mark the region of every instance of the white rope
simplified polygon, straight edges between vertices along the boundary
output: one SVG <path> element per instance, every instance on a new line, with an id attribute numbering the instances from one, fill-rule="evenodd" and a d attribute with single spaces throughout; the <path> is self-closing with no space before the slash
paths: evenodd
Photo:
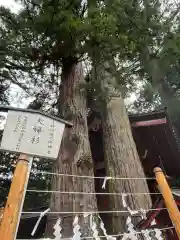
<path id="1" fill-rule="evenodd" d="M 107 193 L 102 192 L 104 193 L 88 192 L 67 192 L 55 190 L 41 190 L 27 189 L 27 192 L 45 193 L 52 193 L 67 194 L 88 195 L 86 194 L 93 195 L 125 195 L 123 194 L 130 195 L 161 195 L 161 193 L 115 193 L 114 192 L 112 193 L 107 192 Z"/>
<path id="2" fill-rule="evenodd" d="M 47 212 L 47 214 L 84 214 L 82 215 L 87 214 L 89 215 L 90 214 L 108 213 L 129 213 L 129 211 L 125 210 L 118 210 L 116 211 L 93 211 L 89 212 L 91 211 L 87 212 L 54 212 L 50 211 L 52 212 Z M 157 208 L 153 209 L 154 208 L 150 209 L 142 209 L 147 212 L 152 211 L 158 211 L 167 210 L 167 208 Z M 38 215 L 44 212 L 22 212 L 22 214 L 38 214 Z M 138 210 L 132 210 L 135 211 L 139 211 L 140 213 L 141 209 L 136 209 Z"/>
<path id="3" fill-rule="evenodd" d="M 32 169 L 31 173 L 36 174 L 52 175 L 59 176 L 71 177 L 82 178 L 97 179 L 104 179 L 105 177 L 95 176 L 83 175 L 79 175 L 67 174 L 59 173 L 55 173 L 44 171 L 33 171 Z M 126 177 L 128 178 L 122 177 L 114 177 L 106 176 L 107 179 L 108 178 L 114 180 L 154 180 L 157 178 L 153 177 L 144 177 L 140 178 L 136 177 Z"/>
<path id="4" fill-rule="evenodd" d="M 172 227 L 160 228 L 161 229 L 155 228 L 158 229 L 160 231 L 165 231 L 169 230 L 174 229 L 173 225 Z M 140 230 L 139 232 L 129 233 L 125 233 L 130 236 L 135 235 L 139 234 L 137 235 L 143 234 Z M 119 233 L 121 234 L 112 235 L 109 237 L 119 237 L 124 236 L 124 233 Z M 80 237 L 80 239 L 94 239 L 94 237 L 92 236 L 87 237 L 89 236 L 85 237 Z M 40 239 L 35 239 L 38 240 L 51 240 L 48 238 L 42 238 Z M 60 240 L 72 240 L 72 238 L 63 238 Z M 106 238 L 106 236 L 97 236 L 100 238 Z M 147 231 L 151 232 L 154 232 L 154 229 L 150 230 Z M 15 239 L 18 240 L 29 240 L 27 239 Z"/>

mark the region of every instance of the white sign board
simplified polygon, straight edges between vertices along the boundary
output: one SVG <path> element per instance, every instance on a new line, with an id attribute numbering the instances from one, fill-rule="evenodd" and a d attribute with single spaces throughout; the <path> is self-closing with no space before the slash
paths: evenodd
<path id="1" fill-rule="evenodd" d="M 61 142 L 65 126 L 65 124 L 58 121 L 42 115 L 41 114 L 25 112 L 9 110 L 7 120 L 4 131 L 0 149 L 13 152 L 24 153 L 35 156 L 43 157 L 48 158 L 55 159 L 57 158 Z"/>

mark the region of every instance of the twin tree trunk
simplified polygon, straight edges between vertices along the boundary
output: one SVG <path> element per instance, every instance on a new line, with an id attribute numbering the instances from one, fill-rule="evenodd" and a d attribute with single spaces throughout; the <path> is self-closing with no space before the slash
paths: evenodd
<path id="1" fill-rule="evenodd" d="M 54 172 L 57 173 L 79 175 L 87 175 L 94 176 L 93 167 L 93 163 L 88 135 L 87 117 L 86 92 L 80 89 L 80 85 L 84 82 L 84 78 L 82 64 L 78 63 L 70 68 L 64 68 L 62 74 L 62 80 L 60 92 L 60 111 L 64 118 L 67 119 L 72 120 L 73 126 L 68 135 L 67 130 L 62 142 L 59 157 L 54 167 Z M 95 192 L 94 183 L 93 179 L 71 177 L 63 176 L 53 176 L 52 190 L 56 190 L 68 192 L 84 192 L 88 193 L 84 195 L 72 194 L 60 194 L 58 193 L 52 194 L 50 205 L 51 212 L 91 212 L 97 210 L 96 197 L 95 195 L 89 195 L 88 192 Z M 58 217 L 62 217 L 62 232 L 63 237 L 73 237 L 73 222 L 75 215 L 71 214 L 55 214 L 54 216 L 49 215 L 46 232 L 46 236 L 52 236 L 53 227 Z M 79 221 L 81 226 L 80 230 L 82 234 L 81 237 L 89 236 L 91 235 L 90 230 L 89 218 L 79 214 Z"/>
<path id="2" fill-rule="evenodd" d="M 105 162 L 107 175 L 112 177 L 133 178 L 143 178 L 145 177 L 133 138 L 129 121 L 127 113 L 125 108 L 123 99 L 120 97 L 113 97 L 110 101 L 106 106 L 102 116 L 103 133 Z M 108 184 L 109 192 L 116 193 L 147 193 L 149 192 L 146 180 L 130 180 L 109 180 Z M 125 198 L 127 204 L 132 210 L 143 209 L 148 209 L 151 205 L 151 200 L 150 195 L 127 195 Z M 116 234 L 119 232 L 123 233 L 126 229 L 125 222 L 127 218 L 127 214 L 117 213 L 119 214 L 112 214 L 112 232 Z M 122 210 L 126 210 L 126 207 L 124 206 L 122 196 L 114 195 L 110 195 L 109 199 L 110 201 L 110 206 L 111 210 L 117 211 Z"/>
<path id="3" fill-rule="evenodd" d="M 81 175 L 88 175 L 93 176 L 93 163 L 88 136 L 87 115 L 86 96 L 84 91 L 80 90 L 80 86 L 84 81 L 82 64 L 73 65 L 70 69 L 63 68 L 62 83 L 60 92 L 61 100 L 61 112 L 64 118 L 71 120 L 74 125 L 71 130 L 64 135 L 58 160 L 54 167 L 54 173 Z M 102 124 L 103 128 L 104 150 L 106 169 L 108 176 L 125 177 L 144 177 L 144 173 L 141 165 L 133 139 L 129 122 L 122 98 L 117 97 L 110 100 L 103 113 Z M 68 192 L 86 192 L 86 195 L 53 193 L 51 198 L 50 207 L 53 212 L 89 212 L 97 210 L 96 196 L 88 194 L 88 192 L 95 192 L 94 181 L 88 179 L 63 176 L 53 176 L 52 190 L 56 190 Z M 113 180 L 109 180 L 109 191 L 113 193 L 136 193 L 141 192 L 148 193 L 148 188 L 145 180 Z M 49 215 L 46 231 L 46 236 L 51 237 L 53 232 L 53 227 L 58 218 L 61 217 L 62 221 L 61 225 L 62 229 L 61 234 L 65 237 L 72 237 L 73 221 L 75 215 L 69 214 L 57 214 L 53 215 Z M 127 197 L 127 203 L 131 209 L 149 208 L 151 204 L 150 195 L 133 195 Z M 127 216 L 120 214 L 111 214 L 112 226 L 112 232 L 115 234 L 126 231 L 125 223 Z M 110 195 L 110 209 L 114 211 L 126 210 L 122 200 L 122 196 Z M 91 226 L 87 218 L 81 217 L 80 221 L 82 237 L 91 236 Z"/>

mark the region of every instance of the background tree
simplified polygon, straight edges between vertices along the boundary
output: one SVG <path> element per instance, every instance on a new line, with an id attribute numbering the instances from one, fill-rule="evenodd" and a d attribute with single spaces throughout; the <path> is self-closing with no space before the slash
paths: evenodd
<path id="1" fill-rule="evenodd" d="M 140 94 L 145 96 L 144 100 L 151 100 L 148 102 L 154 102 L 154 105 L 158 107 L 161 105 L 167 108 L 170 116 L 176 128 L 178 128 L 179 111 L 178 102 L 179 104 L 178 93 L 178 88 L 179 83 L 178 77 L 179 53 L 179 2 L 172 8 L 168 4 L 164 7 L 164 11 L 162 13 L 161 9 L 163 6 L 160 2 L 148 1 L 144 0 L 143 3 L 142 13 L 144 17 L 143 25 L 144 24 L 144 28 L 147 34 L 142 38 L 141 45 L 139 45 L 137 49 L 140 66 L 140 77 L 145 81 L 144 94 Z"/>

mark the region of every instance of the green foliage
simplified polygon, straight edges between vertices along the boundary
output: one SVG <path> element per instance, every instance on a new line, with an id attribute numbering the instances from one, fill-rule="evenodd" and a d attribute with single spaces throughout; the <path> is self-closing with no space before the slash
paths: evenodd
<path id="1" fill-rule="evenodd" d="M 33 1 L 28 1 L 22 0 L 23 8 L 20 13 L 16 14 L 11 13 L 8 9 L 0 8 L 2 24 L 0 30 L 2 54 L 0 60 L 1 68 L 0 75 L 4 81 L 7 80 L 12 82 L 20 87 L 32 96 L 39 93 L 45 83 L 46 85 L 46 94 L 53 85 L 57 88 L 60 71 L 60 67 L 70 66 L 77 61 L 83 59 L 87 53 L 91 60 L 99 62 L 99 64 L 106 61 L 111 62 L 115 57 L 117 66 L 116 70 L 108 69 L 104 71 L 110 71 L 116 78 L 115 88 L 121 87 L 131 81 L 130 75 L 134 74 L 139 75 L 147 80 L 152 81 L 152 76 L 156 75 L 156 79 L 165 76 L 164 65 L 167 72 L 171 64 L 175 63 L 178 57 L 179 47 L 179 42 L 178 27 L 172 30 L 170 24 L 170 19 L 177 15 L 175 10 L 171 11 L 168 17 L 162 13 L 159 1 L 142 1 L 126 0 L 122 1 L 118 0 L 108 1 L 88 1 L 88 5 L 85 1 L 72 1 L 68 0 L 56 1 L 45 0 Z M 22 77 L 27 79 L 26 84 L 21 81 Z M 32 91 L 31 84 L 38 87 Z M 52 74 L 47 74 L 48 69 Z M 155 74 L 154 68 L 158 69 Z"/>
<path id="2" fill-rule="evenodd" d="M 173 7 L 161 5 L 159 1 L 150 1 L 144 0 L 143 4 L 137 3 L 136 7 L 136 11 L 133 12 L 134 16 L 131 22 L 133 27 L 129 31 L 129 39 L 132 38 L 133 42 L 133 50 L 130 55 L 131 60 L 128 58 L 132 63 L 129 69 L 131 74 L 139 75 L 140 78 L 145 84 L 141 90 L 138 98 L 135 102 L 135 109 L 139 111 L 148 111 L 160 108 L 166 106 L 173 122 L 178 128 L 179 122 L 179 71 L 180 37 L 179 19 L 180 21 L 179 12 L 180 4 L 178 3 Z"/>

